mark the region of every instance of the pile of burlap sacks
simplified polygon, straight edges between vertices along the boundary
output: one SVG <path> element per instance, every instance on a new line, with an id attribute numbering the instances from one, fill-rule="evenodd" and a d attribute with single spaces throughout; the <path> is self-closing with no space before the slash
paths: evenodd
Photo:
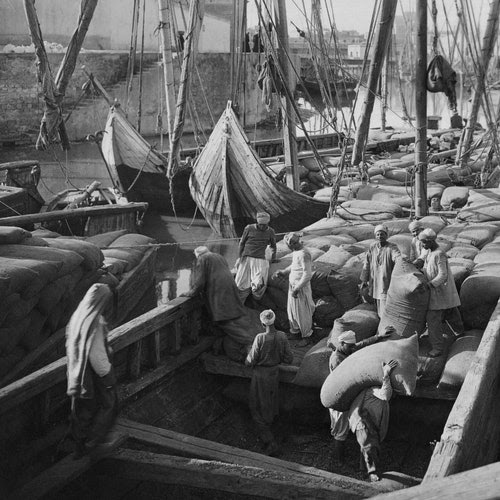
<path id="1" fill-rule="evenodd" d="M 327 361 L 335 344 L 333 339 L 346 330 L 355 330 L 360 340 L 376 333 L 378 329 L 390 325 L 395 326 L 399 334 L 408 337 L 417 332 L 421 335 L 425 330 L 426 298 L 414 293 L 423 277 L 412 265 L 395 269 L 393 284 L 393 304 L 387 317 L 380 323 L 373 305 L 363 302 L 358 292 L 359 278 L 367 249 L 374 240 L 374 223 L 349 222 L 336 218 L 322 220 L 303 229 L 303 241 L 313 257 L 313 278 L 311 283 L 316 306 L 314 322 L 331 334 L 311 349 L 309 364 L 311 369 L 302 384 L 319 387 L 329 373 Z M 425 337 L 419 339 L 420 361 L 420 376 L 428 381 L 453 386 L 461 384 L 485 328 L 500 296 L 500 219 L 483 222 L 449 222 L 438 216 L 429 216 L 421 219 L 422 224 L 433 229 L 438 235 L 437 241 L 441 249 L 447 253 L 462 305 L 460 309 L 466 330 L 465 334 L 451 345 L 447 355 L 432 361 L 425 356 L 430 347 Z M 288 283 L 286 278 L 274 279 L 272 273 L 290 264 L 291 253 L 281 241 L 278 245 L 278 263 L 272 264 L 267 292 L 259 303 L 252 301 L 251 306 L 258 309 L 271 308 L 277 313 L 277 327 L 284 330 L 288 328 L 286 309 Z M 398 246 L 404 257 L 409 257 L 412 237 L 408 231 L 409 220 L 394 219 L 384 222 L 389 231 L 389 240 Z M 406 312 L 400 308 L 406 308 L 411 301 L 411 306 Z M 450 365 L 448 370 L 444 369 L 445 363 Z M 307 363 L 307 355 L 301 364 Z"/>
<path id="2" fill-rule="evenodd" d="M 41 230 L 30 232 L 21 228 L 2 226 L 0 230 L 0 300 L 2 304 L 0 311 L 0 377 L 4 376 L 30 352 L 34 350 L 56 331 L 64 327 L 75 309 L 91 285 L 99 282 L 117 286 L 123 275 L 135 267 L 141 260 L 151 239 L 139 234 L 129 234 L 125 231 L 116 231 L 88 238 L 77 238 L 63 237 L 51 231 Z"/>

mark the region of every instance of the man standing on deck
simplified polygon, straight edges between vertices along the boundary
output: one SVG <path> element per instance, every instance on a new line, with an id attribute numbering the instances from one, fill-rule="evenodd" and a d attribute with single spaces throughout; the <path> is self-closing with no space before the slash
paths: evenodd
<path id="1" fill-rule="evenodd" d="M 265 310 L 260 315 L 261 324 L 265 327 L 265 332 L 256 335 L 251 349 L 246 358 L 245 365 L 253 367 L 249 401 L 252 417 L 256 424 L 260 437 L 266 446 L 265 454 L 273 455 L 278 452 L 278 446 L 275 440 L 270 427 L 279 410 L 279 363 L 292 364 L 293 356 L 287 337 L 283 332 L 276 330 L 274 325 L 275 313 L 271 310 Z"/>
<path id="2" fill-rule="evenodd" d="M 361 288 L 368 288 L 368 293 L 375 300 L 379 317 L 384 314 L 388 291 L 392 274 L 396 259 L 401 258 L 400 252 L 397 246 L 387 241 L 388 234 L 388 230 L 385 225 L 381 224 L 375 227 L 374 234 L 377 241 L 371 245 L 366 255 L 361 275 Z"/>
<path id="3" fill-rule="evenodd" d="M 195 248 L 194 253 L 197 259 L 194 271 L 193 283 L 189 291 L 180 295 L 189 298 L 203 293 L 212 321 L 217 322 L 229 320 L 241 317 L 246 313 L 238 293 L 238 290 L 226 260 L 222 255 L 212 252 L 205 246 Z"/>
<path id="4" fill-rule="evenodd" d="M 433 349 L 428 353 L 429 357 L 437 357 L 442 355 L 444 350 L 444 324 L 448 319 L 448 325 L 457 336 L 463 332 L 463 326 L 458 308 L 460 300 L 447 256 L 439 247 L 436 241 L 436 233 L 428 227 L 419 234 L 419 239 L 422 243 L 423 249 L 417 267 L 421 267 L 424 274 L 428 281 L 428 286 L 430 290 L 430 300 L 426 319 L 427 323 L 429 340 Z"/>
<path id="5" fill-rule="evenodd" d="M 292 264 L 285 269 L 276 271 L 275 276 L 278 277 L 285 275 L 289 275 L 289 286 L 287 304 L 287 313 L 290 324 L 290 334 L 297 337 L 301 335 L 302 339 L 296 346 L 303 347 L 311 343 L 311 338 L 313 331 L 313 315 L 315 307 L 312 295 L 311 285 L 312 271 L 312 260 L 311 255 L 307 249 L 303 247 L 301 240 L 301 234 L 292 232 L 285 235 L 284 240 L 287 245 L 292 251 Z"/>
<path id="6" fill-rule="evenodd" d="M 247 225 L 244 230 L 239 245 L 239 258 L 237 262 L 237 272 L 235 277 L 235 281 L 239 291 L 243 304 L 250 292 L 256 300 L 260 300 L 264 294 L 267 286 L 269 267 L 269 260 L 266 259 L 266 250 L 269 245 L 272 253 L 270 261 L 275 261 L 276 251 L 276 238 L 274 230 L 269 226 L 270 218 L 269 214 L 265 212 L 259 212 L 256 216 L 256 223 Z"/>
<path id="7" fill-rule="evenodd" d="M 420 221 L 416 220 L 410 223 L 408 227 L 410 232 L 413 237 L 411 242 L 409 259 L 413 264 L 417 258 L 418 259 L 420 255 L 423 248 L 422 243 L 417 237 L 424 228 L 423 224 Z"/>

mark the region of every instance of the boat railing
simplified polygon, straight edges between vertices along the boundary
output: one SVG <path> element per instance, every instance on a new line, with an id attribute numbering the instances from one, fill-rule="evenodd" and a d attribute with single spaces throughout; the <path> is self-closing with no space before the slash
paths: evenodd
<path id="1" fill-rule="evenodd" d="M 497 461 L 500 445 L 500 300 L 491 317 L 459 393 L 447 420 L 440 440 L 436 445 L 423 481 L 425 483 L 429 481 L 479 467 Z"/>
<path id="2" fill-rule="evenodd" d="M 197 298 L 177 298 L 164 305 L 159 306 L 112 330 L 109 335 L 110 344 L 113 350 L 115 372 L 120 382 L 119 396 L 122 403 L 130 397 L 134 397 L 148 386 L 170 373 L 178 367 L 196 357 L 211 346 L 214 337 L 200 337 L 202 304 Z M 69 399 L 66 395 L 66 356 L 61 358 L 0 389 L 0 441 L 10 441 L 17 434 L 21 437 L 43 435 L 52 424 L 51 419 L 58 409 L 66 408 Z"/>

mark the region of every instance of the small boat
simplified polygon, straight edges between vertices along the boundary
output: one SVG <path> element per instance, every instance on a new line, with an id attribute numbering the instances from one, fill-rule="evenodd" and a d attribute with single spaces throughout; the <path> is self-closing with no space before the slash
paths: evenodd
<path id="1" fill-rule="evenodd" d="M 119 106 L 115 104 L 110 109 L 101 146 L 103 156 L 120 191 L 131 201 L 147 201 L 151 207 L 158 210 L 172 213 L 172 203 L 176 213 L 180 215 L 192 215 L 196 209 L 187 189 L 187 184 L 190 170 L 181 167 L 172 180 L 172 193 L 167 175 L 168 158 L 150 145 L 130 123 Z"/>
<path id="2" fill-rule="evenodd" d="M 329 204 L 294 191 L 272 177 L 270 172 L 250 146 L 249 141 L 237 119 L 229 101 L 225 110 L 214 129 L 206 145 L 194 164 L 189 183 L 192 196 L 205 219 L 217 235 L 228 238 L 240 236 L 246 225 L 254 221 L 256 211 L 265 210 L 271 215 L 271 224 L 277 233 L 296 230 L 323 217 L 329 208 Z"/>

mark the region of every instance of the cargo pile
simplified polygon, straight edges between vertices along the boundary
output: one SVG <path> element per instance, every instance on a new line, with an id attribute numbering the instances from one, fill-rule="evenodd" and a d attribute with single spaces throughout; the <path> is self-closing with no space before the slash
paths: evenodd
<path id="1" fill-rule="evenodd" d="M 153 241 L 145 236 L 118 231 L 85 239 L 65 237 L 51 231 L 39 230 L 32 232 L 16 227 L 0 227 L 0 298 L 2 305 L 0 312 L 0 378 L 6 375 L 9 370 L 55 332 L 64 327 L 81 299 L 92 284 L 99 282 L 115 286 L 120 282 L 122 275 L 136 266 L 141 259 L 147 247 L 137 247 Z"/>

